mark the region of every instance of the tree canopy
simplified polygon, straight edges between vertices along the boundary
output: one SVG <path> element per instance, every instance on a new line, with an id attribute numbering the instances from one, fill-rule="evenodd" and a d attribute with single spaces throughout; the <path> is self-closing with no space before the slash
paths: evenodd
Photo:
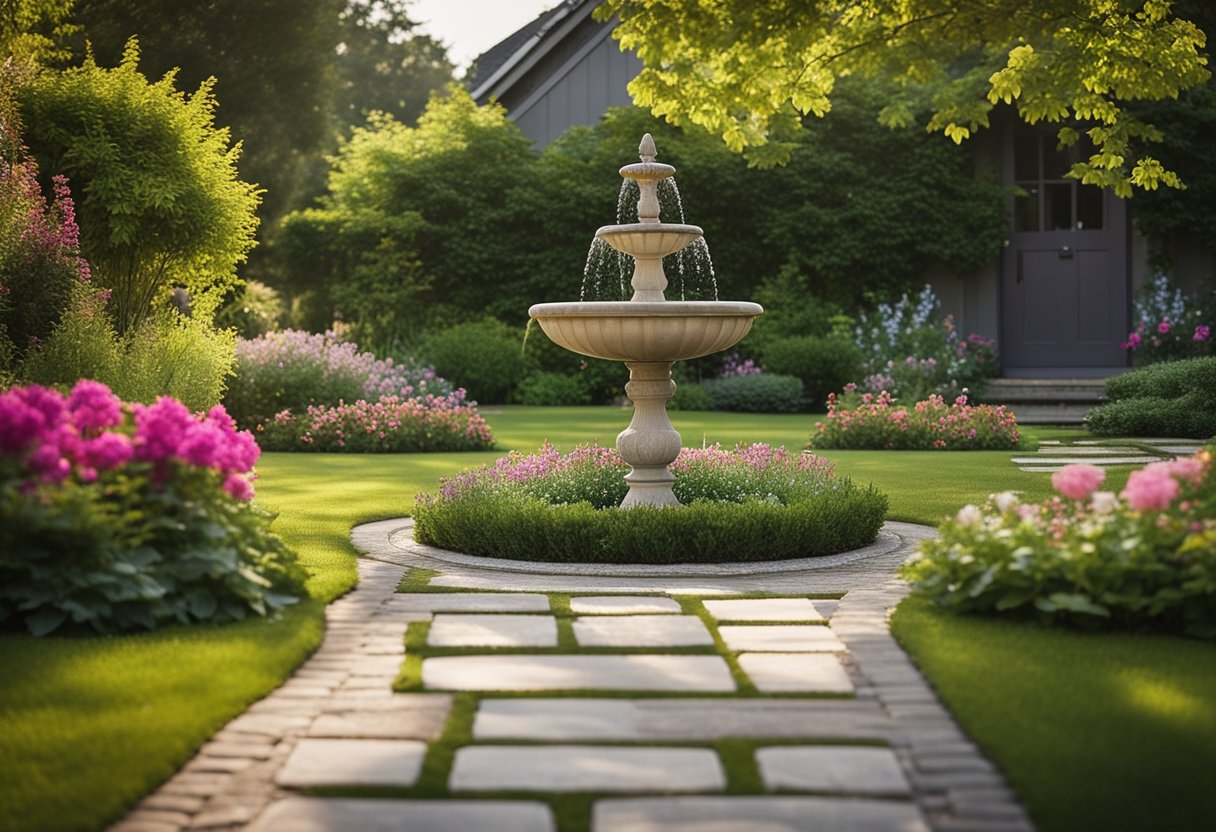
<path id="1" fill-rule="evenodd" d="M 867 75 L 888 80 L 892 91 L 879 119 L 890 126 L 910 126 L 919 110 L 931 111 L 928 130 L 942 132 L 958 143 L 989 124 L 990 113 L 999 104 L 1011 105 L 1025 122 L 1057 124 L 1062 145 L 1075 145 L 1084 131 L 1092 139 L 1096 153 L 1072 167 L 1071 174 L 1085 183 L 1108 187 L 1125 197 L 1136 187 L 1152 190 L 1163 184 L 1178 187 L 1182 181 L 1148 152 L 1145 144 L 1161 139 L 1160 131 L 1128 110 L 1127 102 L 1166 99 L 1207 80 L 1204 33 L 1194 23 L 1175 14 L 1170 0 L 768 0 L 607 0 L 595 12 L 600 19 L 619 18 L 614 34 L 624 49 L 636 50 L 645 69 L 628 87 L 636 103 L 677 124 L 696 124 L 721 137 L 735 151 L 746 151 L 751 162 L 762 166 L 787 162 L 802 115 L 827 113 L 837 79 L 851 75 Z"/>

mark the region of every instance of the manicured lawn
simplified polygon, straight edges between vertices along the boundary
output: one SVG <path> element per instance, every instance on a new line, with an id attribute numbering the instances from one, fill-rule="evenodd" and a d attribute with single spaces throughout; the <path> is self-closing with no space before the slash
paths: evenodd
<path id="1" fill-rule="evenodd" d="M 310 599 L 278 620 L 219 627 L 173 627 L 157 633 L 113 638 L 0 636 L 0 769 L 8 775 L 0 779 L 0 830 L 35 829 L 46 831 L 100 828 L 174 771 L 216 729 L 279 683 L 320 642 L 323 605 L 353 586 L 355 554 L 348 541 L 352 524 L 409 513 L 415 493 L 434 489 L 440 477 L 489 461 L 513 447 L 531 451 L 547 438 L 563 448 L 594 440 L 610 445 L 629 420 L 628 408 L 507 408 L 486 412 L 500 447 L 496 452 L 376 456 L 350 455 L 267 454 L 260 464 L 259 503 L 281 514 L 275 526 L 311 570 Z M 1015 489 L 1040 497 L 1049 489 L 1046 475 L 1020 473 L 1004 453 L 885 452 L 825 451 L 842 472 L 863 483 L 872 481 L 889 494 L 894 518 L 931 523 L 992 491 Z M 810 432 L 813 416 L 673 412 L 686 445 L 761 441 L 801 448 Z M 1057 438 L 1076 431 L 1027 431 L 1030 439 Z M 1014 679 L 1001 696 L 1022 697 Z"/>
<path id="2" fill-rule="evenodd" d="M 997 619 L 951 615 L 913 598 L 900 605 L 892 620 L 893 632 L 928 677 L 968 733 L 1003 770 L 1042 832 L 1071 832 L 1075 830 L 1167 830 L 1179 832 L 1216 829 L 1216 707 L 1216 644 L 1174 637 L 1077 632 Z"/>

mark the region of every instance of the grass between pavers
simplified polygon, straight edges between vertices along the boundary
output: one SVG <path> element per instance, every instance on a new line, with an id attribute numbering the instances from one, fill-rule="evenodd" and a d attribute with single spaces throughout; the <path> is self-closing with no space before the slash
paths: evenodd
<path id="1" fill-rule="evenodd" d="M 902 603 L 892 618 L 893 633 L 937 689 L 965 730 L 1003 771 L 1042 832 L 1082 830 L 1167 830 L 1181 832 L 1216 829 L 1216 706 L 1216 644 L 1171 636 L 1080 632 L 1019 621 L 946 613 L 917 598 Z"/>

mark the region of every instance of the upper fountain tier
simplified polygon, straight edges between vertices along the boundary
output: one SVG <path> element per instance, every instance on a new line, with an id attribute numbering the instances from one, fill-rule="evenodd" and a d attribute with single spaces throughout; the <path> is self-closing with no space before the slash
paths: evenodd
<path id="1" fill-rule="evenodd" d="M 662 266 L 662 258 L 681 250 L 704 235 L 700 226 L 661 222 L 657 190 L 658 182 L 671 177 L 676 172 L 672 166 L 656 162 L 657 153 L 652 136 L 647 132 L 639 145 L 640 162 L 627 165 L 619 169 L 622 177 L 637 181 L 640 197 L 637 206 L 639 222 L 630 224 L 603 226 L 595 235 L 617 250 L 635 258 L 635 268 L 631 284 L 634 290 L 631 300 L 641 302 L 661 302 L 666 300 L 664 293 L 667 282 Z"/>

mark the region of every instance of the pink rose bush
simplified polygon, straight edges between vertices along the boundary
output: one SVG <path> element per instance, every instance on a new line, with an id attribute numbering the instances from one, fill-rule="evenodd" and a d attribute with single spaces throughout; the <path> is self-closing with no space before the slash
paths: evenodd
<path id="1" fill-rule="evenodd" d="M 103 383 L 82 379 L 67 396 L 36 384 L 0 392 L 0 539 L 0 620 L 21 617 L 34 634 L 48 633 L 68 621 L 106 632 L 153 627 L 165 621 L 237 620 L 252 611 L 263 615 L 294 601 L 304 577 L 292 554 L 268 528 L 270 517 L 251 505 L 253 468 L 261 452 L 251 433 L 239 430 L 221 405 L 197 415 L 167 396 L 150 405 L 122 403 Z"/>
<path id="2" fill-rule="evenodd" d="M 1216 478 L 1211 447 L 1193 457 L 1153 463 L 1131 474 L 1122 493 L 1099 490 L 1106 473 L 1090 465 L 1071 465 L 1052 475 L 1057 495 L 1041 503 L 1023 502 L 1015 493 L 994 494 L 981 506 L 967 506 L 941 525 L 938 538 L 923 542 L 916 556 L 904 566 L 904 575 L 918 592 L 948 607 L 966 611 L 1032 611 L 1053 621 L 1107 620 L 1124 625 L 1150 626 L 1216 639 Z"/>
<path id="3" fill-rule="evenodd" d="M 1211 339 L 1211 328 L 1216 319 L 1216 297 L 1209 295 L 1205 297 L 1188 296 L 1175 286 L 1165 274 L 1158 274 L 1153 279 L 1143 295 L 1135 303 L 1136 326 L 1120 346 L 1133 353 L 1137 365 L 1212 355 L 1216 345 Z"/>
<path id="4" fill-rule="evenodd" d="M 1002 406 L 970 405 L 965 392 L 948 405 L 941 396 L 934 395 L 909 407 L 902 405 L 885 390 L 877 394 L 858 393 L 854 385 L 849 385 L 842 396 L 829 395 L 827 418 L 818 423 L 808 446 L 815 449 L 974 450 L 1015 449 L 1020 441 L 1015 415 Z"/>

